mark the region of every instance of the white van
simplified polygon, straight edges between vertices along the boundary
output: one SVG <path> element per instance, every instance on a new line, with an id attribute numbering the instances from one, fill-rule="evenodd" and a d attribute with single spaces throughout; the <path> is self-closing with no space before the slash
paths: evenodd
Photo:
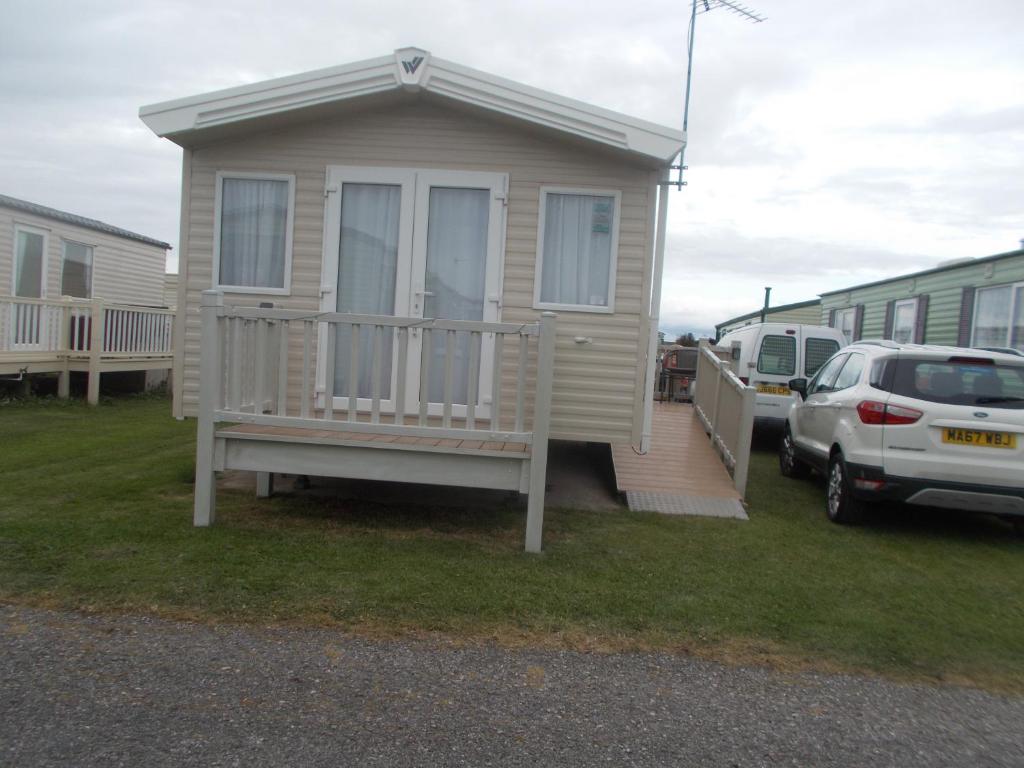
<path id="1" fill-rule="evenodd" d="M 731 350 L 734 371 L 741 380 L 756 388 L 755 420 L 763 425 L 771 423 L 781 426 L 786 418 L 793 395 L 788 386 L 788 380 L 795 378 L 811 378 L 821 365 L 847 343 L 841 330 L 822 326 L 780 323 L 758 323 L 739 328 L 724 335 L 719 341 L 717 346 Z"/>

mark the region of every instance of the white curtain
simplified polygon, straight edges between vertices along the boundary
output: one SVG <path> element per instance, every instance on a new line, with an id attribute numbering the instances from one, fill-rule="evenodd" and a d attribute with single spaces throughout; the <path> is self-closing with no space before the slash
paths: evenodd
<path id="1" fill-rule="evenodd" d="M 93 247 L 71 242 L 65 242 L 61 282 L 61 295 L 82 298 L 90 298 L 91 279 L 93 259 Z"/>
<path id="2" fill-rule="evenodd" d="M 337 311 L 344 313 L 394 315 L 401 193 L 400 185 L 344 184 L 342 189 L 340 242 L 338 268 Z M 343 325 L 338 327 L 334 393 L 340 397 L 349 395 L 349 361 L 351 350 L 351 328 Z M 360 332 L 358 383 L 358 395 L 363 398 L 372 396 L 372 378 L 373 330 L 364 326 Z M 381 397 L 390 398 L 393 331 L 385 330 L 382 335 L 381 360 Z"/>
<path id="3" fill-rule="evenodd" d="M 549 193 L 546 196 L 542 267 L 541 301 L 547 303 L 599 306 L 608 306 L 611 251 L 612 218 L 614 214 L 614 197 Z"/>
<path id="4" fill-rule="evenodd" d="M 1009 316 L 1013 290 L 1011 286 L 1000 286 L 1002 287 L 981 290 L 977 292 L 977 305 L 974 323 L 974 333 L 972 342 L 974 346 L 1007 346 Z"/>
<path id="5" fill-rule="evenodd" d="M 43 247 L 44 237 L 38 233 L 19 231 L 17 243 L 17 256 L 15 290 L 15 296 L 27 298 L 41 298 L 41 289 L 43 274 Z"/>
<path id="6" fill-rule="evenodd" d="M 280 180 L 224 178 L 222 182 L 220 249 L 220 281 L 221 285 L 274 288 L 284 288 L 286 234 L 289 198 L 289 182 Z"/>
<path id="7" fill-rule="evenodd" d="M 912 302 L 898 303 L 895 306 L 892 339 L 899 343 L 912 343 L 914 339 L 914 333 L 916 321 L 917 309 L 917 302 Z"/>
<path id="8" fill-rule="evenodd" d="M 483 316 L 490 198 L 490 191 L 486 189 L 432 187 L 430 191 L 428 220 L 425 288 L 427 292 L 424 308 L 424 317 L 463 320 L 482 320 Z M 459 332 L 454 340 L 452 386 L 453 402 L 465 404 L 468 397 L 470 338 L 468 333 Z M 433 332 L 427 397 L 430 402 L 444 402 L 445 332 Z"/>
<path id="9" fill-rule="evenodd" d="M 1013 324 L 1011 331 L 1011 336 L 1010 345 L 1020 351 L 1024 352 L 1024 286 L 1016 288 L 1015 308 Z"/>

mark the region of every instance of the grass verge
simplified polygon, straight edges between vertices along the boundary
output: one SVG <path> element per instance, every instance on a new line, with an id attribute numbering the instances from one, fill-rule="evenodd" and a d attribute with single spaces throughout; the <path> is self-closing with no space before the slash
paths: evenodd
<path id="1" fill-rule="evenodd" d="M 821 483 L 783 480 L 769 451 L 756 453 L 750 477 L 750 522 L 549 509 L 541 558 L 521 552 L 524 514 L 519 508 L 434 508 L 411 504 L 379 505 L 352 499 L 285 495 L 262 501 L 238 490 L 220 492 L 218 525 L 205 531 L 191 528 L 194 422 L 174 422 L 164 399 L 117 400 L 97 408 L 44 402 L 0 407 L 0 597 L 6 601 L 87 610 L 145 611 L 168 617 L 265 623 L 327 624 L 374 635 L 441 635 L 451 639 L 591 649 L 685 651 L 720 660 L 879 673 L 900 678 L 956 682 L 1015 692 L 1024 691 L 1024 556 L 1024 543 L 1003 523 L 984 518 L 893 511 L 870 527 L 844 529 L 825 520 Z"/>

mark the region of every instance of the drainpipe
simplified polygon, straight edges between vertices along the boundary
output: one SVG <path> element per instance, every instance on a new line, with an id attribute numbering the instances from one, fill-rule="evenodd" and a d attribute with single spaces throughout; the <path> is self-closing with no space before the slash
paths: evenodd
<path id="1" fill-rule="evenodd" d="M 644 454 L 649 451 L 652 433 L 653 403 L 655 384 L 656 361 L 664 263 L 669 192 L 668 186 L 671 172 L 671 168 L 666 168 L 658 187 L 658 213 L 652 273 L 652 291 L 650 313 L 650 324 L 643 405 L 643 423 L 639 453 Z"/>

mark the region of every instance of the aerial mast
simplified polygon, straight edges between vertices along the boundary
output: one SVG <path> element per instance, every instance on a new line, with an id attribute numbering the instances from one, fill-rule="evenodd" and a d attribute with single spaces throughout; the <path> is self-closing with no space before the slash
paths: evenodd
<path id="1" fill-rule="evenodd" d="M 688 183 L 683 180 L 683 173 L 687 168 L 684 162 L 684 158 L 688 133 L 688 118 L 692 73 L 694 40 L 697 15 L 706 13 L 719 8 L 723 8 L 754 23 L 764 22 L 766 18 L 746 6 L 732 0 L 692 0 L 691 13 L 687 40 L 688 60 L 684 106 L 683 127 L 684 143 L 679 155 L 678 164 L 672 167 L 678 171 L 677 180 L 669 183 L 680 189 Z"/>

